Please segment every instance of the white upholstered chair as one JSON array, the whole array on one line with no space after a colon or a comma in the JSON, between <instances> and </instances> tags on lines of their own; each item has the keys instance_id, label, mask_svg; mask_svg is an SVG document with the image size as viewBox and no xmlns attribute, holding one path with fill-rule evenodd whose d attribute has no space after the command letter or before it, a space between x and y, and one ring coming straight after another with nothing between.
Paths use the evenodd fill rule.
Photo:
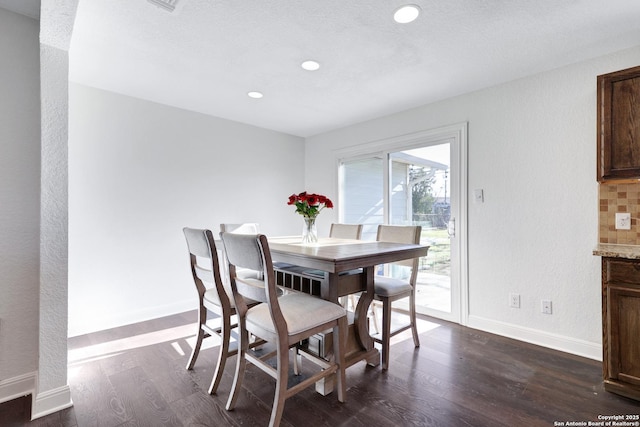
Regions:
<instances>
[{"instance_id":1,"label":"white upholstered chair","mask_svg":"<svg viewBox=\"0 0 640 427\"><path fill-rule=\"evenodd\" d=\"M231 319L236 311L230 288L226 289L221 279L217 251L212 232L205 229L194 229L185 227L183 231L188 247L191 270L199 301L198 308L198 323L197 338L187 365L187 370L193 369L204 338L215 335L220 337L219 354L211 384L208 391L211 394L215 394L221 379L227 359L236 354L236 350L230 350L230 332L238 324L232 324ZM207 323L210 312L219 317L220 326L211 326ZM250 305L257 304L251 300Z\"/></svg>"},{"instance_id":2,"label":"white upholstered chair","mask_svg":"<svg viewBox=\"0 0 640 427\"><path fill-rule=\"evenodd\" d=\"M259 223L220 223L220 233L227 232L236 234L255 235L259 234ZM247 277L252 276L262 280L263 276L262 271L254 271L246 269L236 268L236 275ZM302 360L297 348L293 350L295 351L294 366L294 373L299 376L300 373ZM222 268L221 266L221 271L224 276L223 278L223 282L229 282L228 264L225 257ZM286 291L282 289L279 290L279 295Z\"/></svg>"},{"instance_id":3,"label":"white upholstered chair","mask_svg":"<svg viewBox=\"0 0 640 427\"><path fill-rule=\"evenodd\" d=\"M411 327L415 348L420 346L416 323L415 300L415 290L417 278L419 257L394 263L389 265L410 267L409 279L394 278L389 275L374 275L375 290L374 299L382 302L382 338L373 336L374 340L382 345L382 370L389 369L390 338ZM377 241L420 244L421 226L416 226L379 225L377 233ZM391 331L391 318L392 302L409 296L409 324L403 326Z\"/></svg>"},{"instance_id":4,"label":"white upholstered chair","mask_svg":"<svg viewBox=\"0 0 640 427\"><path fill-rule=\"evenodd\" d=\"M220 226L220 233L227 232L238 234L256 235L260 232L258 223L222 223ZM257 272L249 270L243 270L237 267L236 274L241 275L247 274L257 276L258 278L262 278L262 272ZM225 258L224 264L221 270L225 276L222 281L229 281L229 275L227 270L228 266ZM283 269L289 267L290 265L282 262ZM279 263L274 263L274 267L278 268ZM296 375L298 372L298 367L296 363ZM301 362L298 357L295 362ZM282 289L285 293L286 290Z\"/></svg>"},{"instance_id":5,"label":"white upholstered chair","mask_svg":"<svg viewBox=\"0 0 640 427\"><path fill-rule=\"evenodd\" d=\"M343 403L346 394L345 373L345 355L347 332L347 319L346 312L341 306L325 300L301 293L295 292L283 295L278 298L272 261L266 235L244 235L228 233L221 233L229 266L231 285L237 309L240 334L236 370L232 391L227 404L227 410L234 410L242 385L246 362L251 362L276 379L276 388L269 426L278 426L281 420L286 399L323 378L336 374L337 392L338 400ZM292 387L288 387L289 369L289 348L296 346L302 340L328 329L333 329L333 339L334 357L328 364L323 360L320 365L324 368ZM275 355L269 354L259 358L248 349L248 337L250 333L275 345L276 368L265 361ZM241 277L235 273L239 267L263 272L263 280ZM247 298L265 303L254 307L248 307L245 303Z\"/></svg>"}]
</instances>

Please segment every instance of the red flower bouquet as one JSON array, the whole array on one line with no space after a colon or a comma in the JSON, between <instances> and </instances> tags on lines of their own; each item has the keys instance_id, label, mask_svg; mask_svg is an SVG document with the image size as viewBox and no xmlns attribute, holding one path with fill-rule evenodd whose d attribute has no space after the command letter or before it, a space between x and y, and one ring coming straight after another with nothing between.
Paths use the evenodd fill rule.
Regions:
<instances>
[{"instance_id":1,"label":"red flower bouquet","mask_svg":"<svg viewBox=\"0 0 640 427\"><path fill-rule=\"evenodd\" d=\"M320 212L325 208L333 208L333 204L331 200L324 195L314 194L308 194L306 191L298 194L294 194L289 197L288 205L295 205L297 213L301 214L305 218L315 219Z\"/></svg>"}]
</instances>

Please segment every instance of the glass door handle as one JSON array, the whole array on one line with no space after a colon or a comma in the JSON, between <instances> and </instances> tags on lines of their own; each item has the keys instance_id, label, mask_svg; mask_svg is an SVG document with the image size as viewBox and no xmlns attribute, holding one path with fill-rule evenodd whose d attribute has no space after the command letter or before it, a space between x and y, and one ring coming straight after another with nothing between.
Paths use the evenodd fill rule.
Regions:
<instances>
[{"instance_id":1,"label":"glass door handle","mask_svg":"<svg viewBox=\"0 0 640 427\"><path fill-rule=\"evenodd\" d=\"M447 231L449 238L455 238L456 229L455 224L455 218L451 217L448 223Z\"/></svg>"}]
</instances>

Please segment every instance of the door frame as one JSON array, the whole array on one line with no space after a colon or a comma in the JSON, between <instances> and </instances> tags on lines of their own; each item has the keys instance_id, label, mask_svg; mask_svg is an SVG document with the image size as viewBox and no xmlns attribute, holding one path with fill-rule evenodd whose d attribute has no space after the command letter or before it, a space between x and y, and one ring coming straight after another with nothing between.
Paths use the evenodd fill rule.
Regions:
<instances>
[{"instance_id":1,"label":"door frame","mask_svg":"<svg viewBox=\"0 0 640 427\"><path fill-rule=\"evenodd\" d=\"M451 168L450 182L451 194L456 191L458 196L455 201L451 198L451 217L455 219L455 235L451 240L451 254L452 260L457 259L456 266L452 262L451 277L452 307L450 315L440 312L432 314L437 317L464 325L468 325L469 305L468 272L468 232L467 228L468 200L468 181L467 154L468 122L461 122L456 124L368 142L334 151L336 184L336 194L341 195L340 165L344 161L376 155L382 155L385 160L385 168L388 168L388 154L392 152L406 150L427 145L435 145L439 142L448 141L451 145ZM388 199L388 179L383 184L384 197ZM338 204L338 217L342 218L342 204ZM388 217L388 206L385 206L385 221ZM457 165L457 171L453 168Z\"/></svg>"}]
</instances>

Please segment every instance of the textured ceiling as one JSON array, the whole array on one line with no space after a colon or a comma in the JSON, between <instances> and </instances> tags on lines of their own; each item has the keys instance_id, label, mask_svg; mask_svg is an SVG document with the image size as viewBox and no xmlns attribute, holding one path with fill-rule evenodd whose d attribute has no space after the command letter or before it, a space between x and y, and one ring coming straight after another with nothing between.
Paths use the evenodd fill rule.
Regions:
<instances>
[{"instance_id":1,"label":"textured ceiling","mask_svg":"<svg viewBox=\"0 0 640 427\"><path fill-rule=\"evenodd\" d=\"M182 0L172 14L144 0L80 0L70 50L70 77L72 81L165 104L301 136L309 136L627 48L640 45L640 0L409 0L423 9L419 19L405 26L392 22L393 11L404 2L395 0ZM315 59L323 65L319 71L309 73L298 66L305 59ZM265 97L256 101L245 95L250 90L262 91Z\"/></svg>"}]
</instances>

